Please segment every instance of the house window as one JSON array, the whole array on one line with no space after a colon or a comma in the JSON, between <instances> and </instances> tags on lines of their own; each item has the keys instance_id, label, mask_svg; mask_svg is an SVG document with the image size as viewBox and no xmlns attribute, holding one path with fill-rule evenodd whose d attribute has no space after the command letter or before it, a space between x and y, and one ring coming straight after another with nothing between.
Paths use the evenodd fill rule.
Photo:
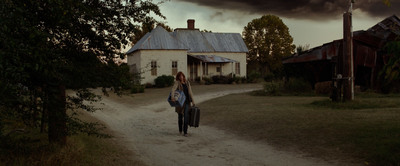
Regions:
<instances>
[{"instance_id":1,"label":"house window","mask_svg":"<svg viewBox=\"0 0 400 166\"><path fill-rule=\"evenodd\" d=\"M172 61L172 75L176 75L178 71L178 62L176 61Z\"/></svg>"},{"instance_id":2,"label":"house window","mask_svg":"<svg viewBox=\"0 0 400 166\"><path fill-rule=\"evenodd\" d=\"M235 63L235 74L240 75L240 63Z\"/></svg>"},{"instance_id":3,"label":"house window","mask_svg":"<svg viewBox=\"0 0 400 166\"><path fill-rule=\"evenodd\" d=\"M152 61L151 64L151 75L153 76L157 76L157 62L156 61Z\"/></svg>"},{"instance_id":4,"label":"house window","mask_svg":"<svg viewBox=\"0 0 400 166\"><path fill-rule=\"evenodd\" d=\"M217 67L216 68L216 72L221 72L221 67L219 66Z\"/></svg>"}]
</instances>

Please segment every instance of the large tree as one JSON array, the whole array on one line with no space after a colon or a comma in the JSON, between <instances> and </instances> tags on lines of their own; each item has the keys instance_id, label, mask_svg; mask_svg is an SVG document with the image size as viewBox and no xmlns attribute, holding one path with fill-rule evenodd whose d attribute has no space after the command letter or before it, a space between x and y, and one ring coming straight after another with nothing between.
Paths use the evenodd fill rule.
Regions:
<instances>
[{"instance_id":1,"label":"large tree","mask_svg":"<svg viewBox=\"0 0 400 166\"><path fill-rule=\"evenodd\" d=\"M69 87L78 89L98 86L120 88L126 75L119 73L119 66L114 65L113 59L117 56L121 56L121 47L128 44L134 32L140 29L140 23L151 19L150 13L163 17L160 12L158 6L148 1L132 0L7 0L1 0L0 5L0 109L0 115L11 115L22 120L27 124L36 125L38 120L37 115L42 114L42 123L48 120L48 133L50 142L65 144L67 135L72 133L73 128L66 125L75 125L77 121L67 117L66 109L72 106L66 101L65 89ZM83 99L93 99L93 95L85 90L80 90L76 98L71 98L77 105L89 110L94 110L83 105ZM37 111L39 105L43 107L43 112Z\"/></svg>"},{"instance_id":2,"label":"large tree","mask_svg":"<svg viewBox=\"0 0 400 166\"><path fill-rule=\"evenodd\" d=\"M282 21L279 17L272 15L265 15L260 18L254 19L245 26L242 34L245 42L249 50L248 56L247 58L249 66L254 68L248 70L258 70L262 76L272 73L276 75L280 74L282 70L282 58L289 56L294 52L295 47L293 44L293 39L290 34L288 28Z\"/></svg>"}]
</instances>

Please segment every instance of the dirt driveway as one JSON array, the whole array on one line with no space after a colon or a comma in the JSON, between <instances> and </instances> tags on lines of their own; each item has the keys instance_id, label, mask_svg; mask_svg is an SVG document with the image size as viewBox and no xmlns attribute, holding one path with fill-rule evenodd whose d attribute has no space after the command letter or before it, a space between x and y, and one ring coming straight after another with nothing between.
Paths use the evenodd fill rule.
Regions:
<instances>
[{"instance_id":1,"label":"dirt driveway","mask_svg":"<svg viewBox=\"0 0 400 166\"><path fill-rule=\"evenodd\" d=\"M288 166L293 165L302 166L341 165L338 163L329 163L320 159L312 158L297 153L281 151L267 144L245 140L226 131L221 130L208 126L202 125L200 120L200 128L188 128L189 137L184 137L179 134L177 126L177 115L174 111L174 108L170 107L166 100L167 95L170 89L166 88L163 89L146 89L146 93L120 97L112 95L108 97L103 97L102 104L97 105L103 109L95 112L93 116L107 124L109 128L117 133L116 139L118 139L129 149L138 154L143 161L149 165L161 166L172 165L255 165ZM193 86L194 97L197 104L214 98L234 93L241 93L261 89L263 85L255 84L241 84L239 85L197 85Z\"/></svg>"}]
</instances>

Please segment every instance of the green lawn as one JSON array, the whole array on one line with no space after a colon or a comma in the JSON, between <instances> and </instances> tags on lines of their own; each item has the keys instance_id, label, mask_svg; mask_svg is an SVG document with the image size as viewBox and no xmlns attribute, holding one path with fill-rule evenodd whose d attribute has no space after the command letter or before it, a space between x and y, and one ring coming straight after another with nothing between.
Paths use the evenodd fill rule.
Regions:
<instances>
[{"instance_id":1,"label":"green lawn","mask_svg":"<svg viewBox=\"0 0 400 166\"><path fill-rule=\"evenodd\" d=\"M202 103L198 106L202 109L202 118L201 123L211 125L228 130L252 140L263 141L281 149L299 151L329 160L340 160L359 163L367 163L370 165L400 165L400 96L396 95L358 94L355 101L344 103L332 103L328 97L258 96L254 96L249 93L247 94L235 94L219 98Z\"/></svg>"}]
</instances>

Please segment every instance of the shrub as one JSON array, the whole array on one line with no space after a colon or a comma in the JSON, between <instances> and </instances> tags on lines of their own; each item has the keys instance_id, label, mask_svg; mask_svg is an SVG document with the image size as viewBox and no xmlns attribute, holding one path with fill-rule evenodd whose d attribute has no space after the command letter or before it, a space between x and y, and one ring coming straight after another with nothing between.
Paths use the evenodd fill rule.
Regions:
<instances>
[{"instance_id":1,"label":"shrub","mask_svg":"<svg viewBox=\"0 0 400 166\"><path fill-rule=\"evenodd\" d=\"M275 76L273 73L268 73L264 76L264 80L267 82L269 82L273 81L273 80Z\"/></svg>"},{"instance_id":2,"label":"shrub","mask_svg":"<svg viewBox=\"0 0 400 166\"><path fill-rule=\"evenodd\" d=\"M247 78L245 77L241 77L241 82L243 83L247 83Z\"/></svg>"},{"instance_id":3,"label":"shrub","mask_svg":"<svg viewBox=\"0 0 400 166\"><path fill-rule=\"evenodd\" d=\"M131 88L131 93L144 93L145 86L143 85L133 85Z\"/></svg>"},{"instance_id":4,"label":"shrub","mask_svg":"<svg viewBox=\"0 0 400 166\"><path fill-rule=\"evenodd\" d=\"M226 76L212 76L212 79L214 83L219 84L231 84L233 82L233 78Z\"/></svg>"},{"instance_id":5,"label":"shrub","mask_svg":"<svg viewBox=\"0 0 400 166\"><path fill-rule=\"evenodd\" d=\"M272 82L268 82L264 84L264 92L268 95L280 95L282 87L284 87L281 85L283 84L279 82L275 82L271 81Z\"/></svg>"},{"instance_id":6,"label":"shrub","mask_svg":"<svg viewBox=\"0 0 400 166\"><path fill-rule=\"evenodd\" d=\"M164 75L157 77L155 80L155 85L156 87L161 88L171 86L174 84L174 78L173 76L169 76Z\"/></svg>"},{"instance_id":7,"label":"shrub","mask_svg":"<svg viewBox=\"0 0 400 166\"><path fill-rule=\"evenodd\" d=\"M233 79L233 83L234 81L237 85L238 84L242 83L242 81L241 77L234 77Z\"/></svg>"},{"instance_id":8,"label":"shrub","mask_svg":"<svg viewBox=\"0 0 400 166\"><path fill-rule=\"evenodd\" d=\"M209 85L213 84L213 80L211 78L207 77L203 77L203 81L205 81L205 84L208 85Z\"/></svg>"},{"instance_id":9,"label":"shrub","mask_svg":"<svg viewBox=\"0 0 400 166\"><path fill-rule=\"evenodd\" d=\"M247 82L251 83L255 83L258 82L258 79L261 78L261 74L260 73L256 71L253 71L249 73L247 78Z\"/></svg>"},{"instance_id":10,"label":"shrub","mask_svg":"<svg viewBox=\"0 0 400 166\"><path fill-rule=\"evenodd\" d=\"M312 87L310 83L306 81L302 78L292 78L284 84L284 87L285 91L300 93L303 92L308 92L312 90Z\"/></svg>"},{"instance_id":11,"label":"shrub","mask_svg":"<svg viewBox=\"0 0 400 166\"><path fill-rule=\"evenodd\" d=\"M154 87L153 84L149 83L147 83L143 86L145 86L145 88L153 88Z\"/></svg>"}]
</instances>

